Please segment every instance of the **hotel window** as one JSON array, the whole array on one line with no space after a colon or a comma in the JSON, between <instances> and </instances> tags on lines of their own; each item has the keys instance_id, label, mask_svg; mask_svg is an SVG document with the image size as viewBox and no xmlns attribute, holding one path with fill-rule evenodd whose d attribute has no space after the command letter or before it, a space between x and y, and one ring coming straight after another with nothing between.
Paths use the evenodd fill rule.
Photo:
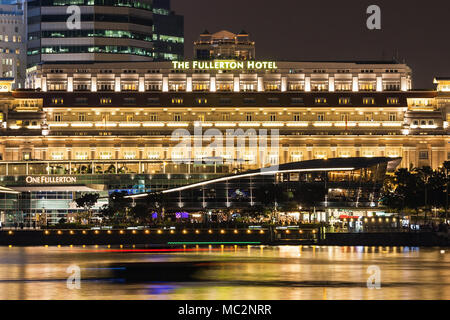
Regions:
<instances>
[{"instance_id":1,"label":"hotel window","mask_svg":"<svg viewBox=\"0 0 450 320\"><path fill-rule=\"evenodd\" d=\"M389 114L389 121L397 121L397 114L392 112L390 113Z\"/></svg>"},{"instance_id":2,"label":"hotel window","mask_svg":"<svg viewBox=\"0 0 450 320\"><path fill-rule=\"evenodd\" d=\"M255 84L242 84L241 87L241 91L246 92L252 92L256 91L256 87Z\"/></svg>"},{"instance_id":3,"label":"hotel window","mask_svg":"<svg viewBox=\"0 0 450 320\"><path fill-rule=\"evenodd\" d=\"M181 98L172 98L172 104L183 104L183 99Z\"/></svg>"},{"instance_id":4,"label":"hotel window","mask_svg":"<svg viewBox=\"0 0 450 320\"><path fill-rule=\"evenodd\" d=\"M67 88L66 84L63 84L58 83L54 84L49 84L48 86L48 90L51 91L66 91L67 89Z\"/></svg>"},{"instance_id":5,"label":"hotel window","mask_svg":"<svg viewBox=\"0 0 450 320\"><path fill-rule=\"evenodd\" d=\"M203 122L205 121L205 114L201 113L203 114L198 114L197 119L198 121Z\"/></svg>"},{"instance_id":6,"label":"hotel window","mask_svg":"<svg viewBox=\"0 0 450 320\"><path fill-rule=\"evenodd\" d=\"M253 114L251 113L246 113L246 121L253 121Z\"/></svg>"},{"instance_id":7,"label":"hotel window","mask_svg":"<svg viewBox=\"0 0 450 320\"><path fill-rule=\"evenodd\" d=\"M128 97L124 98L124 104L131 105L137 104L136 103L136 98L132 97Z\"/></svg>"},{"instance_id":8,"label":"hotel window","mask_svg":"<svg viewBox=\"0 0 450 320\"><path fill-rule=\"evenodd\" d=\"M318 113L317 116L317 121L324 121L325 115L324 113Z\"/></svg>"},{"instance_id":9,"label":"hotel window","mask_svg":"<svg viewBox=\"0 0 450 320\"><path fill-rule=\"evenodd\" d=\"M195 104L203 105L207 104L207 99L205 98L196 98L195 102L197 103Z\"/></svg>"},{"instance_id":10,"label":"hotel window","mask_svg":"<svg viewBox=\"0 0 450 320\"><path fill-rule=\"evenodd\" d=\"M363 152L363 156L366 157L370 158L375 157L375 151L371 150L367 150Z\"/></svg>"},{"instance_id":11,"label":"hotel window","mask_svg":"<svg viewBox=\"0 0 450 320\"><path fill-rule=\"evenodd\" d=\"M126 121L129 122L133 122L134 120L134 114L130 113L127 113L126 116Z\"/></svg>"},{"instance_id":12,"label":"hotel window","mask_svg":"<svg viewBox=\"0 0 450 320\"><path fill-rule=\"evenodd\" d=\"M388 84L383 84L383 90L386 91L399 91L400 89L400 84L398 83L386 83Z\"/></svg>"},{"instance_id":13,"label":"hotel window","mask_svg":"<svg viewBox=\"0 0 450 320\"><path fill-rule=\"evenodd\" d=\"M58 105L59 104L63 104L64 102L62 98L52 98L52 104Z\"/></svg>"},{"instance_id":14,"label":"hotel window","mask_svg":"<svg viewBox=\"0 0 450 320\"><path fill-rule=\"evenodd\" d=\"M366 121L373 121L373 113L371 112L366 112L364 115L365 122Z\"/></svg>"},{"instance_id":15,"label":"hotel window","mask_svg":"<svg viewBox=\"0 0 450 320\"><path fill-rule=\"evenodd\" d=\"M291 98L291 104L294 105L303 105L304 103L304 99L299 97L295 97L297 98Z\"/></svg>"},{"instance_id":16,"label":"hotel window","mask_svg":"<svg viewBox=\"0 0 450 320\"><path fill-rule=\"evenodd\" d=\"M391 158L394 158L399 157L399 152L397 151L387 151L387 156Z\"/></svg>"},{"instance_id":17,"label":"hotel window","mask_svg":"<svg viewBox=\"0 0 450 320\"><path fill-rule=\"evenodd\" d=\"M82 112L83 113L78 113L78 121L82 122L85 121L86 121L86 113Z\"/></svg>"},{"instance_id":18,"label":"hotel window","mask_svg":"<svg viewBox=\"0 0 450 320\"><path fill-rule=\"evenodd\" d=\"M271 165L275 165L279 164L279 155L277 154L269 154L269 162Z\"/></svg>"},{"instance_id":19,"label":"hotel window","mask_svg":"<svg viewBox=\"0 0 450 320\"><path fill-rule=\"evenodd\" d=\"M390 97L388 98L387 99L387 104L394 105L399 103L399 98L394 97Z\"/></svg>"},{"instance_id":20,"label":"hotel window","mask_svg":"<svg viewBox=\"0 0 450 320\"><path fill-rule=\"evenodd\" d=\"M280 102L279 98L268 98L268 103L273 105L274 104L279 104Z\"/></svg>"},{"instance_id":21,"label":"hotel window","mask_svg":"<svg viewBox=\"0 0 450 320\"><path fill-rule=\"evenodd\" d=\"M185 91L186 89L185 85L183 84L170 84L169 87L169 91L174 91L176 92L181 91Z\"/></svg>"},{"instance_id":22,"label":"hotel window","mask_svg":"<svg viewBox=\"0 0 450 320\"><path fill-rule=\"evenodd\" d=\"M450 152L447 152L447 160L450 160Z\"/></svg>"},{"instance_id":23,"label":"hotel window","mask_svg":"<svg viewBox=\"0 0 450 320\"><path fill-rule=\"evenodd\" d=\"M159 152L155 151L150 151L152 152L148 152L147 157L148 159L155 160L160 159L160 155Z\"/></svg>"},{"instance_id":24,"label":"hotel window","mask_svg":"<svg viewBox=\"0 0 450 320\"><path fill-rule=\"evenodd\" d=\"M350 98L348 97L342 97L340 98L339 99L339 105L349 105L350 103Z\"/></svg>"},{"instance_id":25,"label":"hotel window","mask_svg":"<svg viewBox=\"0 0 450 320\"><path fill-rule=\"evenodd\" d=\"M293 121L300 121L301 119L300 113L294 113L293 116Z\"/></svg>"},{"instance_id":26,"label":"hotel window","mask_svg":"<svg viewBox=\"0 0 450 320\"><path fill-rule=\"evenodd\" d=\"M75 103L79 105L83 105L88 104L88 99L83 97L79 97L75 99Z\"/></svg>"},{"instance_id":27,"label":"hotel window","mask_svg":"<svg viewBox=\"0 0 450 320\"><path fill-rule=\"evenodd\" d=\"M161 91L162 86L159 84L146 84L146 91Z\"/></svg>"},{"instance_id":28,"label":"hotel window","mask_svg":"<svg viewBox=\"0 0 450 320\"><path fill-rule=\"evenodd\" d=\"M53 117L53 121L57 122L61 122L62 120L62 113L55 113Z\"/></svg>"},{"instance_id":29,"label":"hotel window","mask_svg":"<svg viewBox=\"0 0 450 320\"><path fill-rule=\"evenodd\" d=\"M23 152L22 155L23 156L23 160L28 161L26 160L31 160L31 153L29 152Z\"/></svg>"},{"instance_id":30,"label":"hotel window","mask_svg":"<svg viewBox=\"0 0 450 320\"><path fill-rule=\"evenodd\" d=\"M158 98L147 98L147 104L152 105L159 105L160 99Z\"/></svg>"},{"instance_id":31,"label":"hotel window","mask_svg":"<svg viewBox=\"0 0 450 320\"><path fill-rule=\"evenodd\" d=\"M256 103L256 99L254 98L244 98L243 100L244 104L254 104Z\"/></svg>"},{"instance_id":32,"label":"hotel window","mask_svg":"<svg viewBox=\"0 0 450 320\"><path fill-rule=\"evenodd\" d=\"M374 105L375 103L375 99L371 97L367 97L363 98L363 104L366 105Z\"/></svg>"},{"instance_id":33,"label":"hotel window","mask_svg":"<svg viewBox=\"0 0 450 320\"><path fill-rule=\"evenodd\" d=\"M63 160L64 158L64 154L61 150L60 152L52 152L51 156L52 160Z\"/></svg>"},{"instance_id":34,"label":"hotel window","mask_svg":"<svg viewBox=\"0 0 450 320\"><path fill-rule=\"evenodd\" d=\"M220 98L219 101L220 104L223 105L230 105L232 102L231 98Z\"/></svg>"},{"instance_id":35,"label":"hotel window","mask_svg":"<svg viewBox=\"0 0 450 320\"><path fill-rule=\"evenodd\" d=\"M135 159L136 157L136 152L134 151L125 151L124 154L124 159L131 160Z\"/></svg>"},{"instance_id":36,"label":"hotel window","mask_svg":"<svg viewBox=\"0 0 450 320\"><path fill-rule=\"evenodd\" d=\"M157 113L151 113L149 116L149 121L158 121L158 117Z\"/></svg>"},{"instance_id":37,"label":"hotel window","mask_svg":"<svg viewBox=\"0 0 450 320\"><path fill-rule=\"evenodd\" d=\"M336 83L335 86L335 90L338 91L351 91L352 89L352 85L349 81L349 83Z\"/></svg>"},{"instance_id":38,"label":"hotel window","mask_svg":"<svg viewBox=\"0 0 450 320\"><path fill-rule=\"evenodd\" d=\"M342 158L349 158L350 156L350 152L348 151L340 151L339 153L339 157Z\"/></svg>"},{"instance_id":39,"label":"hotel window","mask_svg":"<svg viewBox=\"0 0 450 320\"><path fill-rule=\"evenodd\" d=\"M76 84L74 87L75 91L86 91L90 90L90 86L86 84Z\"/></svg>"},{"instance_id":40,"label":"hotel window","mask_svg":"<svg viewBox=\"0 0 450 320\"><path fill-rule=\"evenodd\" d=\"M295 152L291 152L291 160L292 162L296 162L301 161L303 157L303 153L298 151L293 151Z\"/></svg>"},{"instance_id":41,"label":"hotel window","mask_svg":"<svg viewBox=\"0 0 450 320\"><path fill-rule=\"evenodd\" d=\"M207 83L198 83L194 85L193 90L194 91L201 91L199 92L205 91L209 91L209 84Z\"/></svg>"},{"instance_id":42,"label":"hotel window","mask_svg":"<svg viewBox=\"0 0 450 320\"><path fill-rule=\"evenodd\" d=\"M288 91L304 91L304 85L301 83L289 83L288 87Z\"/></svg>"},{"instance_id":43,"label":"hotel window","mask_svg":"<svg viewBox=\"0 0 450 320\"><path fill-rule=\"evenodd\" d=\"M233 84L218 84L216 90L217 88L217 91L225 92L229 92L233 90Z\"/></svg>"},{"instance_id":44,"label":"hotel window","mask_svg":"<svg viewBox=\"0 0 450 320\"><path fill-rule=\"evenodd\" d=\"M78 160L87 160L88 158L88 152L84 151L80 151L82 152L75 152L75 159Z\"/></svg>"},{"instance_id":45,"label":"hotel window","mask_svg":"<svg viewBox=\"0 0 450 320\"><path fill-rule=\"evenodd\" d=\"M101 112L101 117L102 121L107 122L110 120L110 113L104 112L102 114Z\"/></svg>"},{"instance_id":46,"label":"hotel window","mask_svg":"<svg viewBox=\"0 0 450 320\"><path fill-rule=\"evenodd\" d=\"M327 159L327 152L325 151L317 151L319 152L315 152L315 159Z\"/></svg>"},{"instance_id":47,"label":"hotel window","mask_svg":"<svg viewBox=\"0 0 450 320\"><path fill-rule=\"evenodd\" d=\"M328 84L322 83L312 83L311 86L311 91L327 91L328 89Z\"/></svg>"},{"instance_id":48,"label":"hotel window","mask_svg":"<svg viewBox=\"0 0 450 320\"><path fill-rule=\"evenodd\" d=\"M276 113L270 113L269 115L270 121L276 121L277 115L276 117Z\"/></svg>"},{"instance_id":49,"label":"hotel window","mask_svg":"<svg viewBox=\"0 0 450 320\"><path fill-rule=\"evenodd\" d=\"M422 160L428 160L428 151L420 151L419 154L419 159Z\"/></svg>"},{"instance_id":50,"label":"hotel window","mask_svg":"<svg viewBox=\"0 0 450 320\"><path fill-rule=\"evenodd\" d=\"M322 97L318 97L316 98L315 99L315 104L325 104L327 103L327 99Z\"/></svg>"},{"instance_id":51,"label":"hotel window","mask_svg":"<svg viewBox=\"0 0 450 320\"><path fill-rule=\"evenodd\" d=\"M101 98L100 100L100 104L104 104L103 105L107 104L111 104L112 102L111 98Z\"/></svg>"},{"instance_id":52,"label":"hotel window","mask_svg":"<svg viewBox=\"0 0 450 320\"><path fill-rule=\"evenodd\" d=\"M243 158L244 158L244 162L245 160L247 164L255 164L256 162L256 156L253 154L248 153L246 154L245 154Z\"/></svg>"},{"instance_id":53,"label":"hotel window","mask_svg":"<svg viewBox=\"0 0 450 320\"><path fill-rule=\"evenodd\" d=\"M137 88L136 84L122 84L121 89L123 91L136 91L137 89Z\"/></svg>"},{"instance_id":54,"label":"hotel window","mask_svg":"<svg viewBox=\"0 0 450 320\"><path fill-rule=\"evenodd\" d=\"M112 152L108 151L102 151L98 154L100 155L100 159L104 160L108 160L112 159Z\"/></svg>"},{"instance_id":55,"label":"hotel window","mask_svg":"<svg viewBox=\"0 0 450 320\"><path fill-rule=\"evenodd\" d=\"M178 121L177 122L182 120L182 117L180 113L175 113L173 117L174 121Z\"/></svg>"},{"instance_id":56,"label":"hotel window","mask_svg":"<svg viewBox=\"0 0 450 320\"><path fill-rule=\"evenodd\" d=\"M375 85L372 83L360 83L359 86L359 90L362 91L374 91L375 89Z\"/></svg>"},{"instance_id":57,"label":"hotel window","mask_svg":"<svg viewBox=\"0 0 450 320\"><path fill-rule=\"evenodd\" d=\"M111 84L99 84L98 89L100 91L113 91L113 85Z\"/></svg>"},{"instance_id":58,"label":"hotel window","mask_svg":"<svg viewBox=\"0 0 450 320\"><path fill-rule=\"evenodd\" d=\"M266 83L265 86L265 91L279 91L280 89L280 85L278 84L270 83Z\"/></svg>"}]
</instances>

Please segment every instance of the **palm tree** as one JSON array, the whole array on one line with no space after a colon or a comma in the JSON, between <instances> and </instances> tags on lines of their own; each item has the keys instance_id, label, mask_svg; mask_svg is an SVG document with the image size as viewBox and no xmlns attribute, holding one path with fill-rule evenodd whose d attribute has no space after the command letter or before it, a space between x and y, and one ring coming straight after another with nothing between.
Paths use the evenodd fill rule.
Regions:
<instances>
[{"instance_id":1,"label":"palm tree","mask_svg":"<svg viewBox=\"0 0 450 320\"><path fill-rule=\"evenodd\" d=\"M445 200L445 220L447 223L448 219L448 205L449 199L448 195L449 189L448 191L449 175L450 165L450 161L446 161L443 163L443 167L445 171L445 187L446 185L445 192L446 193Z\"/></svg>"}]
</instances>

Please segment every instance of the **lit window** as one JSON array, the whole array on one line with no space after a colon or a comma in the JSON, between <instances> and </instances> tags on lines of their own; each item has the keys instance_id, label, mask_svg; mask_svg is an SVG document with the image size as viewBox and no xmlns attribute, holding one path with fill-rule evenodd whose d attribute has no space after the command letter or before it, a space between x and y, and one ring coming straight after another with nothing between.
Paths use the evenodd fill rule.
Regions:
<instances>
[{"instance_id":1,"label":"lit window","mask_svg":"<svg viewBox=\"0 0 450 320\"><path fill-rule=\"evenodd\" d=\"M100 159L104 160L108 160L112 159L112 153L108 151L101 151L100 154Z\"/></svg>"},{"instance_id":2,"label":"lit window","mask_svg":"<svg viewBox=\"0 0 450 320\"><path fill-rule=\"evenodd\" d=\"M316 98L315 99L315 104L325 104L327 103L327 99L322 97L318 97Z\"/></svg>"},{"instance_id":3,"label":"lit window","mask_svg":"<svg viewBox=\"0 0 450 320\"><path fill-rule=\"evenodd\" d=\"M428 160L428 151L420 151L419 154L419 159L422 160Z\"/></svg>"},{"instance_id":4,"label":"lit window","mask_svg":"<svg viewBox=\"0 0 450 320\"><path fill-rule=\"evenodd\" d=\"M371 105L375 104L375 99L371 97L367 97L363 98L363 104L367 105Z\"/></svg>"},{"instance_id":5,"label":"lit window","mask_svg":"<svg viewBox=\"0 0 450 320\"><path fill-rule=\"evenodd\" d=\"M342 105L346 105L350 104L350 98L348 97L343 97L339 98L339 104Z\"/></svg>"},{"instance_id":6,"label":"lit window","mask_svg":"<svg viewBox=\"0 0 450 320\"><path fill-rule=\"evenodd\" d=\"M397 121L397 114L395 113L389 113L389 121Z\"/></svg>"},{"instance_id":7,"label":"lit window","mask_svg":"<svg viewBox=\"0 0 450 320\"><path fill-rule=\"evenodd\" d=\"M136 152L132 151L125 151L124 154L124 158L128 160L131 160L136 158Z\"/></svg>"},{"instance_id":8,"label":"lit window","mask_svg":"<svg viewBox=\"0 0 450 320\"><path fill-rule=\"evenodd\" d=\"M389 97L391 98L387 98L387 104L394 105L399 103L399 98L397 98Z\"/></svg>"},{"instance_id":9,"label":"lit window","mask_svg":"<svg viewBox=\"0 0 450 320\"><path fill-rule=\"evenodd\" d=\"M51 156L52 160L63 160L64 158L64 153L62 152L52 152Z\"/></svg>"},{"instance_id":10,"label":"lit window","mask_svg":"<svg viewBox=\"0 0 450 320\"><path fill-rule=\"evenodd\" d=\"M86 113L78 113L78 121L82 122L85 121L86 121Z\"/></svg>"},{"instance_id":11,"label":"lit window","mask_svg":"<svg viewBox=\"0 0 450 320\"><path fill-rule=\"evenodd\" d=\"M78 160L87 160L88 158L88 152L82 151L80 152L75 152L75 159Z\"/></svg>"}]
</instances>

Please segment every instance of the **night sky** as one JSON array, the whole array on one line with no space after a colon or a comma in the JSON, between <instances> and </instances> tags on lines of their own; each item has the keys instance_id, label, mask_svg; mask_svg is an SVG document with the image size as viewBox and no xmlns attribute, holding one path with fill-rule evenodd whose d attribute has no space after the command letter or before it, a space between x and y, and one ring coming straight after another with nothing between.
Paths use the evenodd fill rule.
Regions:
<instances>
[{"instance_id":1,"label":"night sky","mask_svg":"<svg viewBox=\"0 0 450 320\"><path fill-rule=\"evenodd\" d=\"M310 1L292 0L172 0L172 9L185 16L185 57L190 60L193 55L192 43L205 28L212 33L225 29L236 33L243 30L249 33L252 40L256 42L256 54L258 59L302 61L321 60L391 60L396 56L400 62L405 61L413 70L414 88L433 88L432 80L436 76L450 76L450 0L417 1L397 0L317 0ZM366 26L367 15L366 8L373 3L381 7L381 30L368 30Z\"/></svg>"}]
</instances>

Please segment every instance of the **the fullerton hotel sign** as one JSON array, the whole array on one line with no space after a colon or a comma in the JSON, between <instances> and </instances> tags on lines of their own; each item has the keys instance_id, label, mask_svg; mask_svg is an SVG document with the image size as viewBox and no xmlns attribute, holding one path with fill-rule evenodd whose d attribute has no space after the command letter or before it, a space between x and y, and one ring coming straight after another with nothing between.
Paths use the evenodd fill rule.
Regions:
<instances>
[{"instance_id":1,"label":"the fullerton hotel sign","mask_svg":"<svg viewBox=\"0 0 450 320\"><path fill-rule=\"evenodd\" d=\"M72 184L77 182L77 178L76 177L64 176L27 176L26 179L26 183L29 184Z\"/></svg>"}]
</instances>

